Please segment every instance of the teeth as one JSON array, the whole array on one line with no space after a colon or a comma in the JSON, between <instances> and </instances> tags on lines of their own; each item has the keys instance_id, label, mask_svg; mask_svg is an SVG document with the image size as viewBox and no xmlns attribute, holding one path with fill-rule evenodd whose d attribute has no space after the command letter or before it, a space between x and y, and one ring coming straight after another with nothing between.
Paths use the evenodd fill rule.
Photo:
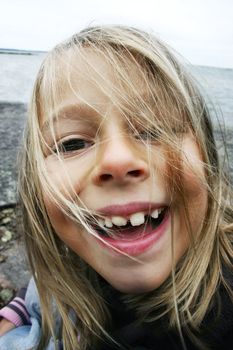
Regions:
<instances>
[{"instance_id":1,"label":"teeth","mask_svg":"<svg viewBox=\"0 0 233 350\"><path fill-rule=\"evenodd\" d=\"M125 217L117 216L113 216L112 219L112 223L117 226L125 226L127 223L127 219L123 218Z\"/></svg>"},{"instance_id":2,"label":"teeth","mask_svg":"<svg viewBox=\"0 0 233 350\"><path fill-rule=\"evenodd\" d=\"M109 218L105 218L105 227L111 228L112 226L113 228L113 224L111 219Z\"/></svg>"},{"instance_id":3,"label":"teeth","mask_svg":"<svg viewBox=\"0 0 233 350\"><path fill-rule=\"evenodd\" d=\"M103 227L105 224L105 220L99 218L97 219L98 223L98 226Z\"/></svg>"},{"instance_id":4,"label":"teeth","mask_svg":"<svg viewBox=\"0 0 233 350\"><path fill-rule=\"evenodd\" d=\"M144 223L145 221L145 214L143 212L139 212L139 213L132 214L130 217L130 222L132 226L138 226Z\"/></svg>"},{"instance_id":5,"label":"teeth","mask_svg":"<svg viewBox=\"0 0 233 350\"><path fill-rule=\"evenodd\" d=\"M159 210L157 209L156 209L151 213L151 217L155 219L158 218L159 214Z\"/></svg>"},{"instance_id":6,"label":"teeth","mask_svg":"<svg viewBox=\"0 0 233 350\"><path fill-rule=\"evenodd\" d=\"M112 228L114 223L115 226L125 226L127 225L127 221L129 220L132 226L138 226L144 224L145 220L145 215L148 215L143 212L139 212L131 215L128 219L121 216L106 217L103 221L103 219L98 219L99 226L102 227L104 226L108 228ZM159 215L164 209L165 208L159 208L161 209L156 209L151 212L150 216L155 219L157 219Z\"/></svg>"}]
</instances>

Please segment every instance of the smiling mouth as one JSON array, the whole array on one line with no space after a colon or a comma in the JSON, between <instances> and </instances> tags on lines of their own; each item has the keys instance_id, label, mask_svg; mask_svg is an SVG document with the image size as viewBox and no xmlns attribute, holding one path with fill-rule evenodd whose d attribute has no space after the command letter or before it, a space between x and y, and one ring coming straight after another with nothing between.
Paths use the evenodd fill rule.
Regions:
<instances>
[{"instance_id":1,"label":"smiling mouth","mask_svg":"<svg viewBox=\"0 0 233 350\"><path fill-rule=\"evenodd\" d=\"M162 224L168 212L168 206L163 208L159 209L151 214L144 215L135 213L131 218L125 219L124 218L124 222L121 217L105 218L105 220L100 220L102 224L98 225L93 225L94 229L102 239L106 239L108 242L108 239L131 241L137 240L157 231ZM108 227L105 227L106 223Z\"/></svg>"}]
</instances>

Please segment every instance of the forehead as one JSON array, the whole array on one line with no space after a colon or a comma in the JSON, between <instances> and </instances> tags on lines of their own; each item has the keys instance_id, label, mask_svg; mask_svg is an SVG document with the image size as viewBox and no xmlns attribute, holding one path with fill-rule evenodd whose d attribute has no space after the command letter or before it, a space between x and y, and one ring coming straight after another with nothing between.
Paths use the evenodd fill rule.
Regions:
<instances>
[{"instance_id":1,"label":"forehead","mask_svg":"<svg viewBox=\"0 0 233 350\"><path fill-rule=\"evenodd\" d=\"M118 51L114 49L110 51L100 50L84 47L67 49L63 52L57 55L54 61L47 63L48 74L48 78L43 86L40 102L39 122L41 126L45 123L49 123L58 117L77 114L72 111L83 111L78 115L87 116L92 116L94 111L96 115L107 117L113 109L118 112L128 120L134 119L134 121L145 119L150 123L164 120L169 124L180 120L184 115L181 106L177 106L177 99L173 89L169 88L170 84L166 84L166 79L162 79L161 72L152 70L150 66L143 55Z\"/></svg>"},{"instance_id":2,"label":"forehead","mask_svg":"<svg viewBox=\"0 0 233 350\"><path fill-rule=\"evenodd\" d=\"M48 85L44 84L41 112L39 116L39 120L42 130L48 126L51 121L63 121L64 123L68 120L95 120L97 115L100 123L103 116L107 117L116 112L120 115L125 118L126 122L130 121L148 123L159 123L159 126L164 121L168 126L182 119L185 113L181 113L181 108L176 108L175 98L171 92L159 77L158 75L151 75L143 60L143 56L135 56L125 52L121 54L113 50L111 52L99 51L89 48L83 48L79 49L71 48L56 57L55 63L50 75L51 79L47 79Z\"/></svg>"},{"instance_id":3,"label":"forehead","mask_svg":"<svg viewBox=\"0 0 233 350\"><path fill-rule=\"evenodd\" d=\"M62 63L63 67L61 70L59 85L62 86L62 101L73 98L78 101L97 105L101 103L113 101L117 97L123 97L122 94L132 94L132 92L137 90L139 93L139 87L143 89L143 85L142 78L139 73L136 63L125 54L120 59L116 57L111 57L104 52L97 52L90 48L85 48L80 50L80 52L69 52L67 57L65 56Z\"/></svg>"},{"instance_id":4,"label":"forehead","mask_svg":"<svg viewBox=\"0 0 233 350\"><path fill-rule=\"evenodd\" d=\"M89 48L83 48L79 49L71 48L57 55L55 59L47 63L47 79L43 85L41 96L41 112L39 116L39 122L43 124L48 122L56 116L60 116L60 111L64 111L64 107L75 106L81 105L93 110L100 115L105 115L107 110L113 107L120 109L131 108L136 100L142 100L142 96L146 96L147 84L146 84L143 70L137 61L125 53L120 55L112 49L111 53L100 50L99 51Z\"/></svg>"}]
</instances>

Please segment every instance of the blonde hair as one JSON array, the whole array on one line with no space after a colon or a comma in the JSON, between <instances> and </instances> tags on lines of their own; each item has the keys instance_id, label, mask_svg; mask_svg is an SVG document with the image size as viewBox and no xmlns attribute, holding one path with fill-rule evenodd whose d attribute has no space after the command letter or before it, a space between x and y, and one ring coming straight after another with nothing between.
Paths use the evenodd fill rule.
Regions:
<instances>
[{"instance_id":1,"label":"blonde hair","mask_svg":"<svg viewBox=\"0 0 233 350\"><path fill-rule=\"evenodd\" d=\"M48 54L41 67L36 80L25 133L25 145L21 164L19 189L23 210L26 246L30 264L40 296L42 319L42 338L38 348L43 349L51 335L55 338L60 335L54 333L54 316L51 310L54 302L62 320L61 334L65 349L85 349L94 344L103 336L108 337L105 327L110 315L102 297L97 275L84 261L66 247L54 231L51 225L44 205L42 189L50 195L62 210L92 233L87 217L92 214L76 199L76 203L60 194L50 181L44 163L44 147L48 147L41 133L41 120L44 116L53 128L50 116L56 111L64 80L72 90L71 68L75 70L72 59L76 55L84 55L87 49L93 50L110 63L120 85L114 88L114 101L136 133L133 123L127 116L133 111L140 111L132 116L152 138L159 137L167 150L169 169L167 180L172 196L177 196L186 208L185 218L192 243L185 255L173 269L168 279L156 290L147 294L126 296L127 302L137 310L138 317L151 323L167 314L170 327L178 329L182 337L182 329L186 330L191 338L198 329L209 308L214 295L221 282L229 290L222 269L223 265L231 266L232 252L231 240L233 227L232 222L231 193L219 162L210 119L206 104L190 75L179 62L172 50L154 36L137 29L120 26L105 26L85 29L56 47ZM182 180L180 140L187 129L191 130L200 149L205 170L205 179L203 185L208 193L208 206L204 222L196 240L190 229L188 212ZM129 80L128 69L132 63L138 67L139 76L147 88L153 107L148 104ZM75 323L70 317L70 310L74 311L78 318ZM106 94L108 87L100 86ZM77 332L81 340L77 343Z\"/></svg>"}]
</instances>

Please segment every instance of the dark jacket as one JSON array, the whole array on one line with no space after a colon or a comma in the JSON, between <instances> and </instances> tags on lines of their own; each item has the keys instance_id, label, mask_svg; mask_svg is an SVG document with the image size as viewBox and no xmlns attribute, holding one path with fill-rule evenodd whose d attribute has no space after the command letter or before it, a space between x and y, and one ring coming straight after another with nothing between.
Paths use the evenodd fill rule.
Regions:
<instances>
[{"instance_id":1,"label":"dark jacket","mask_svg":"<svg viewBox=\"0 0 233 350\"><path fill-rule=\"evenodd\" d=\"M183 350L180 336L176 330L171 330L165 322L158 321L154 324L144 323L139 324L135 323L135 316L133 311L128 310L122 301L121 294L110 287L108 292L107 301L110 306L110 311L113 319L113 323L109 331L112 337L121 344L128 350ZM197 339L201 340L205 349L216 350L233 350L233 302L223 286L220 286L215 296L210 309L203 321L200 328L200 332L196 334ZM187 350L200 350L195 340L191 341L187 334L183 329L183 335ZM120 348L108 342L99 345L98 350L105 350L118 349ZM228 274L229 280L233 287L233 281L232 274Z\"/></svg>"}]
</instances>

